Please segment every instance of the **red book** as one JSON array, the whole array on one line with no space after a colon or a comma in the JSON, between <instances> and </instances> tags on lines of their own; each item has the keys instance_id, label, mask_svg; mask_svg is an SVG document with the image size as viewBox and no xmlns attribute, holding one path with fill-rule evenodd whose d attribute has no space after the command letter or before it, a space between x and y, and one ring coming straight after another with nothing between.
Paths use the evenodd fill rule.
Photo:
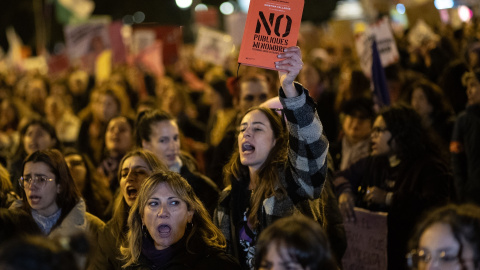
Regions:
<instances>
[{"instance_id":1,"label":"red book","mask_svg":"<svg viewBox=\"0 0 480 270\"><path fill-rule=\"evenodd\" d=\"M283 52L284 49L296 45L303 11L304 0L251 0L240 50L238 62L244 65L254 66L269 69L276 70L275 66L275 62L279 60L277 55Z\"/></svg>"}]
</instances>

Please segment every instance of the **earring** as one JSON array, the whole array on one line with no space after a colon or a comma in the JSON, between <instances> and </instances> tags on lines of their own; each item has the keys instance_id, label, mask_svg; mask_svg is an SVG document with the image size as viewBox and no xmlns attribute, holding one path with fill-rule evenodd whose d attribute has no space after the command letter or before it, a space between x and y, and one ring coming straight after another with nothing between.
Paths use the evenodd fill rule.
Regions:
<instances>
[{"instance_id":1,"label":"earring","mask_svg":"<svg viewBox=\"0 0 480 270\"><path fill-rule=\"evenodd\" d=\"M148 234L147 236L147 231L145 226L143 223L141 228L144 238L147 238Z\"/></svg>"},{"instance_id":2,"label":"earring","mask_svg":"<svg viewBox=\"0 0 480 270\"><path fill-rule=\"evenodd\" d=\"M189 223L187 223L187 227L190 229L193 229L194 223L193 225L193 221Z\"/></svg>"}]
</instances>

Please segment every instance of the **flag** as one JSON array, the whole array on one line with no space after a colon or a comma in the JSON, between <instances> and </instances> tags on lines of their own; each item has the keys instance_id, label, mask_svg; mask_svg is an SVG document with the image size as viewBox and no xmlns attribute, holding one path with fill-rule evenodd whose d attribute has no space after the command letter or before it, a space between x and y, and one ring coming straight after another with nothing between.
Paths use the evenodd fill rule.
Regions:
<instances>
[{"instance_id":1,"label":"flag","mask_svg":"<svg viewBox=\"0 0 480 270\"><path fill-rule=\"evenodd\" d=\"M390 105L390 97L388 88L385 74L380 58L376 42L377 41L373 40L372 45L372 81L374 94L377 104L381 107Z\"/></svg>"},{"instance_id":2,"label":"flag","mask_svg":"<svg viewBox=\"0 0 480 270\"><path fill-rule=\"evenodd\" d=\"M92 13L95 7L95 3L90 0L55 0L55 8L57 21L62 24L66 24L79 22L88 19Z\"/></svg>"}]
</instances>

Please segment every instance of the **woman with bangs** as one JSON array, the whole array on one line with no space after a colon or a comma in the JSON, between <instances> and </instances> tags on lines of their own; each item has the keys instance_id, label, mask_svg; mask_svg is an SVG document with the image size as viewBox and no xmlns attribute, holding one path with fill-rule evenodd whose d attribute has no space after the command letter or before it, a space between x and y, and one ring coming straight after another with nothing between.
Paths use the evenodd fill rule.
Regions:
<instances>
[{"instance_id":1,"label":"woman with bangs","mask_svg":"<svg viewBox=\"0 0 480 270\"><path fill-rule=\"evenodd\" d=\"M119 164L118 174L119 184L119 189L114 202L112 219L106 223L104 232L99 238L99 251L94 257L94 261L90 269L106 270L111 269L121 269L123 263L121 259L120 246L124 244L126 240L126 235L128 230L127 221L129 211L136 199L141 185L146 178L155 171L160 170L169 170L153 153L142 149L137 149L127 153L122 159Z\"/></svg>"},{"instance_id":2,"label":"woman with bangs","mask_svg":"<svg viewBox=\"0 0 480 270\"><path fill-rule=\"evenodd\" d=\"M303 65L300 49L296 47L289 47L278 57L283 60L276 63L281 84L279 96L286 119L286 132L279 116L269 108L257 107L251 108L244 114L239 126L236 149L229 162L224 168L224 178L226 183L230 184L223 192L217 209L214 215L214 223L221 229L227 240L227 251L239 259L243 269L253 269L256 242L259 234L277 219L297 213L301 213L319 222L323 221L321 195L327 172L326 158L328 149L328 141L323 134L323 128L315 109L315 104L304 87L294 82Z\"/></svg>"},{"instance_id":3,"label":"woman with bangs","mask_svg":"<svg viewBox=\"0 0 480 270\"><path fill-rule=\"evenodd\" d=\"M219 229L213 224L207 211L189 184L180 174L169 171L158 171L146 179L138 193L138 197L131 209L128 220L129 231L126 244L121 250L125 260L124 269L160 269L164 270L173 269L179 270L188 269L204 270L209 269L240 269L238 263L223 250L225 246L225 239Z\"/></svg>"}]
</instances>

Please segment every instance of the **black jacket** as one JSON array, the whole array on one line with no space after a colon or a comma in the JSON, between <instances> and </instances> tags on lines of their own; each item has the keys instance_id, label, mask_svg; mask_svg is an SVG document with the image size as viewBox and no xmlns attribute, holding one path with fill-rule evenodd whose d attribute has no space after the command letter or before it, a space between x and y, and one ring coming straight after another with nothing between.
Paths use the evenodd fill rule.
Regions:
<instances>
[{"instance_id":1,"label":"black jacket","mask_svg":"<svg viewBox=\"0 0 480 270\"><path fill-rule=\"evenodd\" d=\"M462 202L472 202L478 204L480 204L480 132L480 104L469 106L464 112L459 115L455 124L454 130L450 147L453 168L458 199Z\"/></svg>"}]
</instances>

